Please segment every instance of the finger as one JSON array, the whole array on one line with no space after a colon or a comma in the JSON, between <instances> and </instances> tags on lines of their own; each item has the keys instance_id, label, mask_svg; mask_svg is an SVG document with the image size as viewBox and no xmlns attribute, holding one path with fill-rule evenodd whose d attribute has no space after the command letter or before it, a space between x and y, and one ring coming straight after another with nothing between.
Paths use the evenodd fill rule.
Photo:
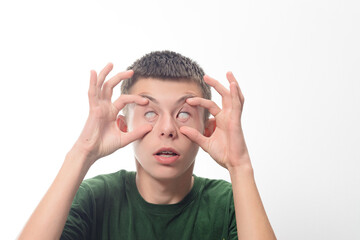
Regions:
<instances>
[{"instance_id":1,"label":"finger","mask_svg":"<svg viewBox=\"0 0 360 240\"><path fill-rule=\"evenodd\" d=\"M194 106L200 106L205 108L209 110L210 113L214 116L221 112L221 108L216 105L213 101L206 99L198 97L193 97L195 98L188 98L186 101L189 105Z\"/></svg>"},{"instance_id":2,"label":"finger","mask_svg":"<svg viewBox=\"0 0 360 240\"><path fill-rule=\"evenodd\" d=\"M98 92L99 94L101 90L101 89L107 75L109 74L113 67L113 64L112 63L108 63L104 68L99 74L97 82Z\"/></svg>"},{"instance_id":3,"label":"finger","mask_svg":"<svg viewBox=\"0 0 360 240\"><path fill-rule=\"evenodd\" d=\"M122 94L116 101L115 100L113 104L119 111L124 108L127 104L131 103L135 103L140 105L144 105L148 104L149 100L138 95L128 95Z\"/></svg>"},{"instance_id":4,"label":"finger","mask_svg":"<svg viewBox=\"0 0 360 240\"><path fill-rule=\"evenodd\" d=\"M124 133L121 144L122 144L122 148L123 147L136 140L141 138L146 134L152 130L152 126L149 124L145 125L144 125L130 132Z\"/></svg>"},{"instance_id":5,"label":"finger","mask_svg":"<svg viewBox=\"0 0 360 240\"><path fill-rule=\"evenodd\" d=\"M227 74L226 75L228 80L230 84L233 82L235 82L237 87L237 90L239 94L239 98L242 104L244 103L244 97L241 90L238 82L234 76L232 72L227 72Z\"/></svg>"},{"instance_id":6,"label":"finger","mask_svg":"<svg viewBox=\"0 0 360 240\"><path fill-rule=\"evenodd\" d=\"M104 83L103 88L103 97L110 100L112 96L113 92L113 88L121 82L122 80L130 78L133 74L134 73L133 70L128 70L130 71L121 72L116 75L109 80Z\"/></svg>"},{"instance_id":7,"label":"finger","mask_svg":"<svg viewBox=\"0 0 360 240\"><path fill-rule=\"evenodd\" d=\"M238 91L236 82L231 82L230 87L231 101L232 99L232 106L231 117L236 120L239 120L241 116L242 106L241 101L240 103L240 99L239 92Z\"/></svg>"},{"instance_id":8,"label":"finger","mask_svg":"<svg viewBox=\"0 0 360 240\"><path fill-rule=\"evenodd\" d=\"M204 78L205 82L209 84L210 86L214 87L217 92L222 96L222 107L223 109L227 109L231 108L231 104L230 91L223 86L220 82L215 79L210 77L207 75L205 75Z\"/></svg>"},{"instance_id":9,"label":"finger","mask_svg":"<svg viewBox=\"0 0 360 240\"><path fill-rule=\"evenodd\" d=\"M239 84L237 82L237 88L240 98L240 99L242 106L243 107L245 100L245 99L240 88Z\"/></svg>"},{"instance_id":10,"label":"finger","mask_svg":"<svg viewBox=\"0 0 360 240\"><path fill-rule=\"evenodd\" d=\"M242 109L245 101L245 99L240 88L238 84L237 85L237 89L240 99L242 107Z\"/></svg>"},{"instance_id":11,"label":"finger","mask_svg":"<svg viewBox=\"0 0 360 240\"><path fill-rule=\"evenodd\" d=\"M226 73L226 76L230 84L232 83L230 82L237 82L237 80L236 79L231 71L230 71Z\"/></svg>"},{"instance_id":12,"label":"finger","mask_svg":"<svg viewBox=\"0 0 360 240\"><path fill-rule=\"evenodd\" d=\"M217 92L223 97L229 95L229 91L218 81L216 79L209 77L211 76L205 75L204 77L204 81L211 86L214 87Z\"/></svg>"},{"instance_id":13,"label":"finger","mask_svg":"<svg viewBox=\"0 0 360 240\"><path fill-rule=\"evenodd\" d=\"M90 81L88 93L89 102L90 106L94 105L96 102L97 90L96 86L97 80L97 75L95 71L93 70L91 70L90 73Z\"/></svg>"},{"instance_id":14,"label":"finger","mask_svg":"<svg viewBox=\"0 0 360 240\"><path fill-rule=\"evenodd\" d=\"M193 128L185 126L183 126L180 128L180 132L185 135L192 141L198 144L200 147L206 151L207 151L208 147L208 138L207 138L200 133L200 132Z\"/></svg>"}]
</instances>

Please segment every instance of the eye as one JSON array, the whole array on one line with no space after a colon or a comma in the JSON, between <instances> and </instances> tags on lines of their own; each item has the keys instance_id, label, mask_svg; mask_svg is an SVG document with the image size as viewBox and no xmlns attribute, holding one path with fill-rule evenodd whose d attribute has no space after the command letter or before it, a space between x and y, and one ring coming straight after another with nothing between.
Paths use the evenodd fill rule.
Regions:
<instances>
[{"instance_id":1,"label":"eye","mask_svg":"<svg viewBox=\"0 0 360 240\"><path fill-rule=\"evenodd\" d=\"M144 115L147 120L151 120L155 118L156 117L156 113L153 111L149 111L144 114Z\"/></svg>"},{"instance_id":2,"label":"eye","mask_svg":"<svg viewBox=\"0 0 360 240\"><path fill-rule=\"evenodd\" d=\"M187 120L190 116L191 115L187 112L179 112L179 113L177 117L181 120Z\"/></svg>"}]
</instances>

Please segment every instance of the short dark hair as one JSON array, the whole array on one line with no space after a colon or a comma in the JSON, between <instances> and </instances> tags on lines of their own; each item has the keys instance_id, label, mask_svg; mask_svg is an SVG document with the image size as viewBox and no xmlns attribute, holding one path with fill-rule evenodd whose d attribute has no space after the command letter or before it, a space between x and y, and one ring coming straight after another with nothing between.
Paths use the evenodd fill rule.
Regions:
<instances>
[{"instance_id":1,"label":"short dark hair","mask_svg":"<svg viewBox=\"0 0 360 240\"><path fill-rule=\"evenodd\" d=\"M142 78L155 78L163 80L180 81L191 81L197 83L202 92L203 98L211 100L211 90L209 85L203 80L204 72L202 68L194 61L176 52L166 50L164 51L157 51L146 54L141 58L136 61L126 69L131 70L135 71L131 78L122 81L121 88L121 94L129 94L131 88L136 82L138 80ZM209 118L209 113L207 109L205 109L205 120Z\"/></svg>"}]
</instances>

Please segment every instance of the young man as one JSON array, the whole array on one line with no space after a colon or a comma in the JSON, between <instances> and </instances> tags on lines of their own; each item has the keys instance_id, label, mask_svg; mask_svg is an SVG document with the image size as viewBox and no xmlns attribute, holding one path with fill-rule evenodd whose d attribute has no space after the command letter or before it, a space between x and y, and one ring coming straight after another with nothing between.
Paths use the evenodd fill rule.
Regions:
<instances>
[{"instance_id":1,"label":"young man","mask_svg":"<svg viewBox=\"0 0 360 240\"><path fill-rule=\"evenodd\" d=\"M79 138L67 155L63 165L50 188L34 212L19 239L93 239L276 239L268 220L256 187L252 168L241 125L241 117L244 101L240 88L232 73L227 73L230 90L221 85L218 81L204 74L203 70L193 61L179 54L167 51L150 53L138 60L125 72L120 73L109 80L105 81L113 66L109 63L97 76L95 71L91 71L89 93L90 110L88 119ZM95 161L133 142L137 172L120 171L112 174L102 175L82 182L88 170ZM193 168L199 146L205 150L217 163L229 171L232 184L219 180L204 179L193 175ZM222 109L211 101L210 85L222 96ZM113 90L123 79L122 94L113 104L111 100ZM124 109L124 116L118 114ZM209 119L209 113L215 117Z\"/></svg>"}]
</instances>

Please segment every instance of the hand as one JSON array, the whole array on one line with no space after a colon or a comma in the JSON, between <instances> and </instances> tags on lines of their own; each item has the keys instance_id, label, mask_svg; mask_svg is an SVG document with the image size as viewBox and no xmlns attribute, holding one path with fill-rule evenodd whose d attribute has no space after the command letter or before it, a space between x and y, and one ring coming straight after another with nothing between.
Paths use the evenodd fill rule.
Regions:
<instances>
[{"instance_id":1,"label":"hand","mask_svg":"<svg viewBox=\"0 0 360 240\"><path fill-rule=\"evenodd\" d=\"M122 147L137 139L142 137L152 129L152 125L145 125L131 132L127 132L126 124L123 116L118 117L118 113L127 105L125 104L133 103L141 105L146 105L148 100L139 96L133 95L122 95L112 103L111 99L113 92L113 88L120 83L121 80L129 78L133 75L133 71L128 71L119 73L109 80L104 83L106 77L114 66L110 63L102 70L98 76L94 70L91 71L90 84L88 93L90 109L88 118L84 128L74 147L76 147L82 151L94 162L98 159L112 153Z\"/></svg>"},{"instance_id":2,"label":"hand","mask_svg":"<svg viewBox=\"0 0 360 240\"><path fill-rule=\"evenodd\" d=\"M214 88L222 97L222 109L216 105L213 101L201 98L188 98L187 103L193 106L200 106L208 109L215 119L209 119L207 129L205 130L205 136L196 130L185 126L181 127L180 131L190 139L199 145L204 151L208 152L215 161L222 166L228 169L232 167L245 166L251 166L251 165L241 125L241 116L244 103L244 97L238 84L235 78L231 72L228 72L226 76L230 84L230 91L223 86L220 82L206 75L204 77L205 82ZM206 134L209 129L210 127L210 134Z\"/></svg>"}]
</instances>

